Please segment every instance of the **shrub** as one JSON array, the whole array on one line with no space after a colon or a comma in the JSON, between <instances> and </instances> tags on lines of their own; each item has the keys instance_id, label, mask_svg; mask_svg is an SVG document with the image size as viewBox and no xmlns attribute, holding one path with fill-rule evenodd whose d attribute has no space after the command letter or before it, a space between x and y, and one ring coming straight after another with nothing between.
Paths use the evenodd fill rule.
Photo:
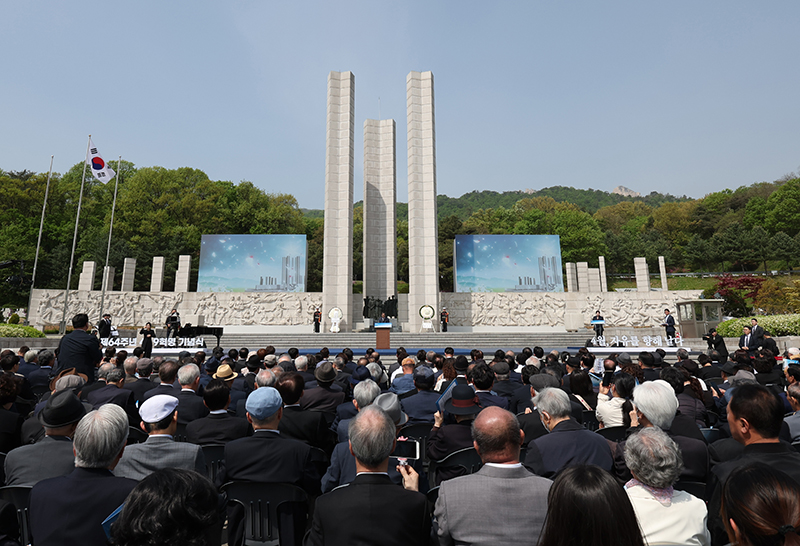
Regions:
<instances>
[{"instance_id":1,"label":"shrub","mask_svg":"<svg viewBox=\"0 0 800 546\"><path fill-rule=\"evenodd\" d=\"M784 315L757 316L759 325L774 336L800 335L800 314L788 314ZM738 337L742 335L742 330L743 326L750 326L750 317L745 317L724 321L717 326L717 332L724 337Z\"/></svg>"},{"instance_id":2,"label":"shrub","mask_svg":"<svg viewBox=\"0 0 800 546\"><path fill-rule=\"evenodd\" d=\"M8 337L12 338L16 337L25 338L41 338L46 337L44 333L33 327L10 324L0 324L0 337Z\"/></svg>"},{"instance_id":3,"label":"shrub","mask_svg":"<svg viewBox=\"0 0 800 546\"><path fill-rule=\"evenodd\" d=\"M19 324L20 320L20 318L18 314L17 313L13 313L9 318L8 320L8 324L10 324L14 325Z\"/></svg>"}]
</instances>

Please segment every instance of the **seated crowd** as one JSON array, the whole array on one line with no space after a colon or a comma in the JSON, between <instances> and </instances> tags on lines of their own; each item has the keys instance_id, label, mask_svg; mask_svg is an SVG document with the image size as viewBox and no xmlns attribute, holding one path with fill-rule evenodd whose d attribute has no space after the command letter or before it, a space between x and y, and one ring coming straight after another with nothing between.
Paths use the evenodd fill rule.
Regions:
<instances>
[{"instance_id":1,"label":"seated crowd","mask_svg":"<svg viewBox=\"0 0 800 546\"><path fill-rule=\"evenodd\" d=\"M686 350L613 354L599 360L585 347L573 354L525 348L519 353L499 350L487 359L477 348L467 357L447 348L442 355L424 349L411 356L401 347L385 363L378 351L302 354L296 348L279 355L274 347L204 351L152 358L92 345L83 353L63 343L59 350L0 352L0 449L4 454L4 485L30 487L29 537L35 545L242 544L247 532L245 503L237 503L237 483L291 484L307 499L307 519L280 518L281 543L325 544L618 545L669 544L800 544L800 454L796 449L800 434L800 364L781 365L770 349L734 352L727 361L715 351L692 360ZM2 517L8 503L0 500L0 544L18 544L20 531ZM75 330L85 332L86 314L74 319ZM786 356L794 362L800 351L791 347Z\"/></svg>"}]
</instances>

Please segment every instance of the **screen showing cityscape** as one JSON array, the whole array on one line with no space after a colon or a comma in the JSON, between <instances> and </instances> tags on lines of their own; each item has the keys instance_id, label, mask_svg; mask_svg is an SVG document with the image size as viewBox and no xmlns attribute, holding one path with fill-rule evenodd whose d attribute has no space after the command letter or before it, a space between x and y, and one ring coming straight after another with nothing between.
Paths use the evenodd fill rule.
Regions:
<instances>
[{"instance_id":1,"label":"screen showing cityscape","mask_svg":"<svg viewBox=\"0 0 800 546\"><path fill-rule=\"evenodd\" d=\"M305 292L307 242L305 235L202 235L197 292Z\"/></svg>"},{"instance_id":2,"label":"screen showing cityscape","mask_svg":"<svg viewBox=\"0 0 800 546\"><path fill-rule=\"evenodd\" d=\"M564 292L560 246L560 239L558 235L456 235L454 243L454 283L456 292Z\"/></svg>"}]
</instances>

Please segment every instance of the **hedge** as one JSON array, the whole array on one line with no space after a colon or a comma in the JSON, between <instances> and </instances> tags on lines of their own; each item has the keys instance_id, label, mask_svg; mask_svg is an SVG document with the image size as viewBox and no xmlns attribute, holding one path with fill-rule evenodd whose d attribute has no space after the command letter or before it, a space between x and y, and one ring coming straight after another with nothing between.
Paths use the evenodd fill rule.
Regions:
<instances>
[{"instance_id":1,"label":"hedge","mask_svg":"<svg viewBox=\"0 0 800 546\"><path fill-rule=\"evenodd\" d=\"M46 337L44 333L32 327L28 326L5 324L0 324L0 337L7 338L42 338Z\"/></svg>"},{"instance_id":2,"label":"hedge","mask_svg":"<svg viewBox=\"0 0 800 546\"><path fill-rule=\"evenodd\" d=\"M800 314L787 314L783 315L755 316L759 325L774 336L781 336L800 335ZM751 317L745 317L728 320L721 323L717 326L717 330L718 334L724 337L738 337L742 335L744 326L751 326Z\"/></svg>"}]
</instances>

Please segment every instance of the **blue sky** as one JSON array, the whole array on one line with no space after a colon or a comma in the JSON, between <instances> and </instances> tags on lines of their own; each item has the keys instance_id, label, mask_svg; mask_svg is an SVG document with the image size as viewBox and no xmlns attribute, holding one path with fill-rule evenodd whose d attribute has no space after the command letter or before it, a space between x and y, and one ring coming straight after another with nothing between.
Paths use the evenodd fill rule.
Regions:
<instances>
[{"instance_id":1,"label":"blue sky","mask_svg":"<svg viewBox=\"0 0 800 546\"><path fill-rule=\"evenodd\" d=\"M266 191L293 193L303 208L323 207L327 75L330 70L352 70L356 77L355 199L363 196L363 123L366 118L394 118L397 122L398 200L406 201L405 77L410 70L433 70L435 79L438 192L452 196L483 189L502 191L561 185L608 190L620 184L645 194L655 190L699 198L709 192L778 178L800 166L800 110L797 106L800 3L792 1L548 2L470 2L464 1L374 2L202 1L163 2L0 2L3 129L0 133L0 169L46 171L53 153L56 171L63 172L84 158L88 133L107 161L120 155L139 166L194 167L219 180L249 180Z\"/></svg>"}]
</instances>

